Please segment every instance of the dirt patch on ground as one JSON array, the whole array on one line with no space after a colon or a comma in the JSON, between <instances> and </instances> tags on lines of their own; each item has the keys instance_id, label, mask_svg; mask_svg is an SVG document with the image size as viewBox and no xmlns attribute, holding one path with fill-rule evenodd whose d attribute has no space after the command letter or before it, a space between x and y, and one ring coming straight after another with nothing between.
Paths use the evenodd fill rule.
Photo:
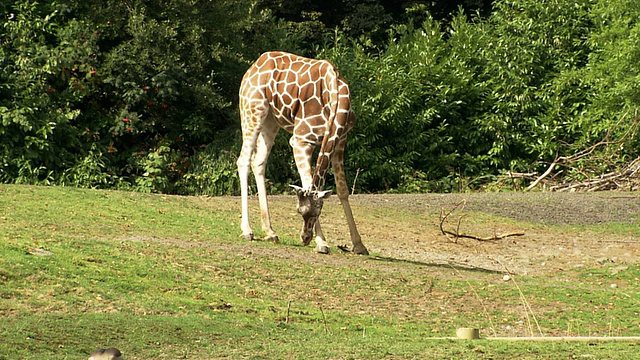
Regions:
<instances>
[{"instance_id":1,"label":"dirt patch on ground","mask_svg":"<svg viewBox=\"0 0 640 360\"><path fill-rule=\"evenodd\" d=\"M325 311L370 314L383 319L387 313L402 321L429 322L434 336L445 334L452 335L461 318L472 324L488 314L503 314L490 316L492 330L484 329L486 335L513 336L537 334L527 322L528 314L514 297L516 281L504 281L504 274L529 275L534 282L555 284L572 296L572 282L592 282L579 288L585 293L610 291L611 296L603 303L591 303L591 299L563 301L561 296L549 301L535 292L526 291L531 307L530 312L545 320L546 327L540 331L547 335L607 333L602 322L593 332L588 317L576 319L577 332L555 326L558 322L552 319L580 307L593 312L617 306L616 293L610 285L632 288L638 280L622 280L599 284L595 278L579 279L590 269L604 267L613 273L640 262L640 193L611 193L590 194L525 193L390 195L357 195L350 198L362 239L372 255L360 256L342 253L336 246L349 243L349 233L340 202L335 196L326 201L321 218L323 229L332 248L330 255L315 254L312 247L302 248L298 235L302 220L296 210L295 196L273 196L269 198L273 226L282 239L279 245L270 245L244 241L240 236L240 199L236 197L199 198L207 212L223 212L234 216L235 227L229 230L233 236L216 239L205 227L197 239L173 239L136 236L125 240L149 242L232 255L240 266L247 266L242 275L251 278L253 283L245 283L247 296L256 297L264 295L287 300L291 303L321 304ZM483 236L520 231L526 235L488 242L464 239L455 240L441 234L439 226L441 210L447 211L464 201L465 207L452 215L448 228L455 227L461 215L460 232ZM250 201L251 223L257 237L261 237L258 200L253 196ZM475 291L491 293L492 289L514 292L505 298L492 294L478 295ZM626 324L629 334L636 323L627 320ZM236 281L237 274L231 274L228 281ZM303 282L297 271L303 271ZM462 281L469 281L468 289ZM621 293L617 296L634 296Z\"/></svg>"},{"instance_id":2,"label":"dirt patch on ground","mask_svg":"<svg viewBox=\"0 0 640 360\"><path fill-rule=\"evenodd\" d=\"M605 192L601 193L497 193L463 194L377 195L357 195L350 198L363 241L375 258L392 261L405 261L438 267L442 266L500 273L509 272L526 275L547 273L579 267L590 267L605 263L617 263L636 264L640 256L640 231L619 230L606 224L640 224L640 193ZM329 242L333 245L333 254L325 257L292 254L284 249L274 250L274 256L301 256L301 261L316 261L322 263L349 263L335 246L349 242L349 234L339 201L334 197L326 202L322 217L322 225ZM270 198L274 226L278 232L296 238L301 221L295 210L295 199L291 196L275 196ZM464 208L451 216L448 228L456 227L461 216L459 232L481 236L489 236L521 230L526 235L490 242L462 239L456 241L441 234L439 227L440 210L448 211L464 200ZM251 205L256 220L258 203L254 199ZM288 254L275 254L281 250ZM605 225L596 228L591 225Z\"/></svg>"},{"instance_id":3,"label":"dirt patch on ground","mask_svg":"<svg viewBox=\"0 0 640 360\"><path fill-rule=\"evenodd\" d=\"M354 196L352 201L356 201L361 205L381 203L391 204L405 210L414 211L449 209L456 204L464 200L466 201L466 210L483 212L516 220L547 225L591 225L616 222L629 223L638 222L638 216L640 212L640 194L632 193L604 192L606 193L485 193L463 194L377 195L366 195Z\"/></svg>"}]
</instances>

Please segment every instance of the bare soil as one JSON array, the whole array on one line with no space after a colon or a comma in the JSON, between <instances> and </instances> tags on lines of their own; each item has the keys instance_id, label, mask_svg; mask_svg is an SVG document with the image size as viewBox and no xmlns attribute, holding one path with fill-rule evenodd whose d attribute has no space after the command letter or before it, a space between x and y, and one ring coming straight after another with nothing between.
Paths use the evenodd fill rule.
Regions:
<instances>
[{"instance_id":1,"label":"bare soil","mask_svg":"<svg viewBox=\"0 0 640 360\"><path fill-rule=\"evenodd\" d=\"M637 264L640 257L640 230L628 230L640 225L640 194L619 192L583 193L538 193L518 193L355 195L350 200L363 241L373 255L370 259L413 262L433 266L442 266L500 273L508 272L525 275L542 274L575 268L617 264ZM325 234L334 254L327 256L314 256L296 255L284 248L273 249L274 256L298 256L305 262L337 262L347 265L356 260L343 257L335 245L349 244L349 234L339 200L335 196L326 202L321 219ZM295 199L291 196L272 196L270 201L274 226L277 232L297 238L297 231L302 222L295 210ZM454 239L440 233L440 213L449 211L462 202L464 206L455 211L444 225L448 230L484 237L513 232L524 232L524 236L512 237L490 242L465 239ZM251 203L254 221L257 217L257 200Z\"/></svg>"}]
</instances>

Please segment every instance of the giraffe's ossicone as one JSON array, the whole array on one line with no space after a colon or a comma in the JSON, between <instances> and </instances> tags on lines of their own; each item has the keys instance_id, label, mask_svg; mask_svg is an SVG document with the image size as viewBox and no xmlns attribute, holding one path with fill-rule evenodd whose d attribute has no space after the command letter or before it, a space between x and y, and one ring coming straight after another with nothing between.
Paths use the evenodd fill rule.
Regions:
<instances>
[{"instance_id":1,"label":"giraffe's ossicone","mask_svg":"<svg viewBox=\"0 0 640 360\"><path fill-rule=\"evenodd\" d=\"M263 54L252 64L243 77L240 89L240 108L243 144L237 163L241 186L242 216L241 226L244 238L254 240L248 216L248 178L250 167L255 175L261 212L262 227L268 240L279 241L271 225L265 186L266 163L276 135L281 127L292 134L290 140L297 168L300 175L302 187L295 187L298 200L298 211L303 217L301 236L303 244L310 244L315 230L316 251L327 254L329 250L321 228L319 219L324 199L330 195L331 191L324 191L325 178L330 166L333 167L337 193L343 207L350 231L353 252L360 254L369 254L358 232L348 199L349 192L344 173L343 158L347 133L354 126L355 116L351 108L349 87L343 78L339 76L335 66L329 61L311 59L283 52L268 52ZM312 153L317 144L321 144L315 167L312 172Z\"/></svg>"}]
</instances>

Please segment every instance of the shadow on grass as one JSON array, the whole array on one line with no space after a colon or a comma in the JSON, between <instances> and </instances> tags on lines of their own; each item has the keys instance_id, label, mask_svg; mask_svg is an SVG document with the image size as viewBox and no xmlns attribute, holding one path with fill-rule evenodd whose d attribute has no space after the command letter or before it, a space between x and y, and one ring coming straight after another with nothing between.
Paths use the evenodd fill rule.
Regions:
<instances>
[{"instance_id":1,"label":"shadow on grass","mask_svg":"<svg viewBox=\"0 0 640 360\"><path fill-rule=\"evenodd\" d=\"M366 256L353 254L348 245L338 245L335 249L344 254L349 258L357 259L358 258L371 260L389 264L404 264L460 271L469 271L488 274L503 274L505 271L475 266L470 264L447 261L435 262L437 261L422 261L378 255L370 255ZM280 241L276 244L271 241L265 241L263 237L256 236L252 242L246 242L240 246L244 249L249 249L248 244L255 244L257 249L261 245L263 250L270 248L269 253L262 253L263 256L278 253L283 255L290 254L289 258L293 259L293 254L287 252L293 249L303 251L309 255L303 256L295 256L295 260L311 263L326 263L322 260L329 255L319 254L315 252L313 246L305 245L301 244L299 240L293 240L288 237L280 237Z\"/></svg>"},{"instance_id":2,"label":"shadow on grass","mask_svg":"<svg viewBox=\"0 0 640 360\"><path fill-rule=\"evenodd\" d=\"M390 263L401 263L421 266L442 268L458 270L459 271L471 271L484 273L497 274L501 274L504 272L498 270L479 267L467 264L456 263L452 262L426 262L407 259L402 259L383 256L370 256L369 259L377 261L385 262Z\"/></svg>"}]
</instances>

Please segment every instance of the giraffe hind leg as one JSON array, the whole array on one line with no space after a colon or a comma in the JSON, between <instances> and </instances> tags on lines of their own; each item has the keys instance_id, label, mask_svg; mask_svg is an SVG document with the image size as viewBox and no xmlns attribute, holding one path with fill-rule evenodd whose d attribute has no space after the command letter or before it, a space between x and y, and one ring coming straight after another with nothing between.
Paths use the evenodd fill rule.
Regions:
<instances>
[{"instance_id":1,"label":"giraffe hind leg","mask_svg":"<svg viewBox=\"0 0 640 360\"><path fill-rule=\"evenodd\" d=\"M241 95L240 103L243 143L237 162L238 172L241 190L241 196L242 218L241 222L242 236L248 241L254 240L254 235L249 221L248 200L248 179L253 155L256 149L257 141L261 131L261 123L263 123L267 115L266 111L268 104L264 103L257 106L253 103L246 101Z\"/></svg>"},{"instance_id":2,"label":"giraffe hind leg","mask_svg":"<svg viewBox=\"0 0 640 360\"><path fill-rule=\"evenodd\" d=\"M241 191L241 198L242 218L241 222L242 236L248 241L252 241L254 238L253 232L250 226L248 208L248 186L249 166L254 145L253 144L254 140L246 137L243 143L242 150L238 158L237 162Z\"/></svg>"},{"instance_id":3,"label":"giraffe hind leg","mask_svg":"<svg viewBox=\"0 0 640 360\"><path fill-rule=\"evenodd\" d=\"M271 117L267 117L266 121L263 122L262 128L258 137L256 145L256 150L251 161L251 166L255 177L259 200L261 215L262 228L265 233L265 241L279 242L279 239L271 224L270 215L266 194L265 175L267 161L276 136L278 132L279 128L276 122Z\"/></svg>"}]
</instances>

